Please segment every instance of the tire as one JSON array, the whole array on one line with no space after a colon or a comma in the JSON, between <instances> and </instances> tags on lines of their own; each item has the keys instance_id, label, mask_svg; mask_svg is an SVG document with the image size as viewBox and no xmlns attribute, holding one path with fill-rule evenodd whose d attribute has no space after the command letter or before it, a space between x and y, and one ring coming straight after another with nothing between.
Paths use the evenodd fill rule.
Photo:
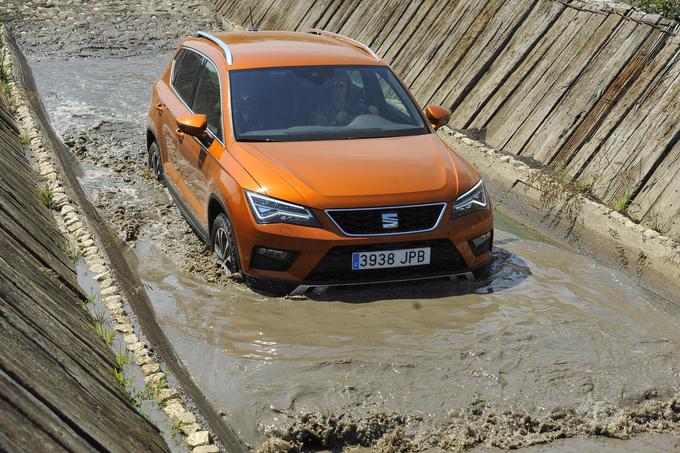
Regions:
<instances>
[{"instance_id":1,"label":"tire","mask_svg":"<svg viewBox=\"0 0 680 453\"><path fill-rule=\"evenodd\" d=\"M220 213L213 222L211 233L211 244L216 256L217 262L222 269L223 273L228 277L239 272L240 272L240 265L234 232L230 219L224 213Z\"/></svg>"},{"instance_id":2,"label":"tire","mask_svg":"<svg viewBox=\"0 0 680 453\"><path fill-rule=\"evenodd\" d=\"M154 174L155 179L163 183L163 168L162 161L160 153L160 149L157 142L153 141L149 147L148 152L148 166L150 167Z\"/></svg>"}]
</instances>

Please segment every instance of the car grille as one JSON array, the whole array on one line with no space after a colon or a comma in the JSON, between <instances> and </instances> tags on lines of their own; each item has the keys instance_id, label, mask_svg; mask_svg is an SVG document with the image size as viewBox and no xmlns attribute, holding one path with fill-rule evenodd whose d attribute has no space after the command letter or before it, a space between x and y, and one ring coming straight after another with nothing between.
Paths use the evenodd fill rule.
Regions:
<instances>
[{"instance_id":1,"label":"car grille","mask_svg":"<svg viewBox=\"0 0 680 453\"><path fill-rule=\"evenodd\" d=\"M410 206L361 209L329 209L325 211L345 235L356 236L396 234L419 232L432 230L436 227L442 213L446 206L446 203L429 204Z\"/></svg>"},{"instance_id":2,"label":"car grille","mask_svg":"<svg viewBox=\"0 0 680 453\"><path fill-rule=\"evenodd\" d=\"M466 263L452 242L446 239L423 241L403 242L392 244L379 244L333 247L308 276L302 284L315 285L327 285L415 279L451 275L468 271ZM429 265L413 266L383 269L351 270L352 254L353 252L383 251L423 247L431 247L431 260Z\"/></svg>"}]
</instances>

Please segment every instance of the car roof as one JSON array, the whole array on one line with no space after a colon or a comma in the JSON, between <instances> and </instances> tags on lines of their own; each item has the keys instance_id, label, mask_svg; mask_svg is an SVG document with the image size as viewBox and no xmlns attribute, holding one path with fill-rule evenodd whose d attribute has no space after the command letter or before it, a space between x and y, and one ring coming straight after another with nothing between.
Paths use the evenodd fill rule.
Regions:
<instances>
[{"instance_id":1,"label":"car roof","mask_svg":"<svg viewBox=\"0 0 680 453\"><path fill-rule=\"evenodd\" d=\"M211 35L203 34L222 41L228 48L233 63L228 66L228 70L254 68L292 66L337 65L385 65L371 50L359 43L343 36L321 31L307 32L254 31L252 32L231 32L215 33ZM203 41L212 39L194 35L192 39ZM219 46L218 42L212 45Z\"/></svg>"}]
</instances>

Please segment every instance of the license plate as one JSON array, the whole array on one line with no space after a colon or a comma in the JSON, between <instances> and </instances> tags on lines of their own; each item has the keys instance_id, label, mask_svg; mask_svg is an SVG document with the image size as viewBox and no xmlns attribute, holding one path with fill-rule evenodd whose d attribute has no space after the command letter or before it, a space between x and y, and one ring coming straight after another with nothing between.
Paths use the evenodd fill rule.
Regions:
<instances>
[{"instance_id":1,"label":"license plate","mask_svg":"<svg viewBox=\"0 0 680 453\"><path fill-rule=\"evenodd\" d=\"M358 270L388 268L422 265L430 264L430 247L425 248L419 248L395 250L371 252L354 252L352 255L352 270Z\"/></svg>"}]
</instances>

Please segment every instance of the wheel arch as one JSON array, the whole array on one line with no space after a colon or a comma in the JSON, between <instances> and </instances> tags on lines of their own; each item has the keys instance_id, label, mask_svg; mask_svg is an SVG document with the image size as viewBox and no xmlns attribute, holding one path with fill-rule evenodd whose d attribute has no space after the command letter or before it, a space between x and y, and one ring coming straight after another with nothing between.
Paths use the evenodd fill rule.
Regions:
<instances>
[{"instance_id":1,"label":"wheel arch","mask_svg":"<svg viewBox=\"0 0 680 453\"><path fill-rule=\"evenodd\" d=\"M213 193L209 197L207 213L208 221L208 237L212 242L212 232L213 224L215 219L220 213L224 213L227 217L231 218L228 210L226 206L218 196Z\"/></svg>"}]
</instances>

